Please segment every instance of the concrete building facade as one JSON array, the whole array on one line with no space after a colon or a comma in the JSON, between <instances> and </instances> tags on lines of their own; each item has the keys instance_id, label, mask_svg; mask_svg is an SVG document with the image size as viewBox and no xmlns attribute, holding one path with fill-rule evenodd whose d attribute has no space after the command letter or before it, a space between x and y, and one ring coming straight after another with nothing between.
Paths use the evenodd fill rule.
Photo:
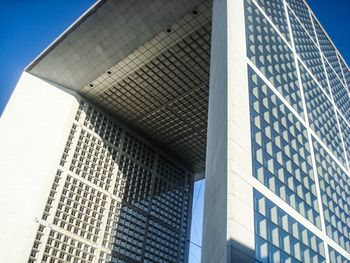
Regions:
<instances>
[{"instance_id":1,"label":"concrete building facade","mask_svg":"<svg viewBox=\"0 0 350 263\"><path fill-rule=\"evenodd\" d=\"M0 234L0 262L188 262L193 182L206 176L204 212L202 262L305 262L350 263L350 69L305 1L299 0L178 0L121 1L101 0L92 7L26 68L5 110L0 122L1 171L0 198Z\"/></svg>"}]
</instances>

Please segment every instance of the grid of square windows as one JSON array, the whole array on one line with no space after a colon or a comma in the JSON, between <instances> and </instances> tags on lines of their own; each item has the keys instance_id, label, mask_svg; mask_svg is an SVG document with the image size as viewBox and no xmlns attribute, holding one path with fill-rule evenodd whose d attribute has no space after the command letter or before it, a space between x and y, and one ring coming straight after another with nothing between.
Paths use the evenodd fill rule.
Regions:
<instances>
[{"instance_id":1,"label":"grid of square windows","mask_svg":"<svg viewBox=\"0 0 350 263\"><path fill-rule=\"evenodd\" d=\"M310 14L308 8L304 2L303 0L287 0L287 2L295 15L296 15L302 24L314 41L315 43L316 41L316 39L314 30Z\"/></svg>"},{"instance_id":2,"label":"grid of square windows","mask_svg":"<svg viewBox=\"0 0 350 263\"><path fill-rule=\"evenodd\" d=\"M295 47L297 53L305 63L312 72L319 82L323 88L327 91L327 85L324 67L323 66L320 52L318 48L312 39L293 14L290 11L289 14Z\"/></svg>"},{"instance_id":3,"label":"grid of square windows","mask_svg":"<svg viewBox=\"0 0 350 263\"><path fill-rule=\"evenodd\" d=\"M33 263L37 262L37 255L40 251L40 249L42 246L42 240L44 233L45 226L43 225L39 225L36 235L35 239L30 255L28 262L29 263Z\"/></svg>"},{"instance_id":4,"label":"grid of square windows","mask_svg":"<svg viewBox=\"0 0 350 263\"><path fill-rule=\"evenodd\" d=\"M293 108L302 116L304 115L302 106L301 93L298 83L297 73L293 53L286 43L268 21L251 0L245 0L247 39L247 53L248 57L265 76L284 97Z\"/></svg>"},{"instance_id":5,"label":"grid of square windows","mask_svg":"<svg viewBox=\"0 0 350 263\"><path fill-rule=\"evenodd\" d=\"M347 156L349 161L350 161L350 125L342 118L344 117L339 116L339 121L343 137L344 144Z\"/></svg>"},{"instance_id":6,"label":"grid of square windows","mask_svg":"<svg viewBox=\"0 0 350 263\"><path fill-rule=\"evenodd\" d=\"M142 163L143 165L148 166L151 170L153 167L155 156L155 151L149 146L138 139L129 132L127 131L125 135L125 137L123 147L123 151L136 160Z\"/></svg>"},{"instance_id":7,"label":"grid of square windows","mask_svg":"<svg viewBox=\"0 0 350 263\"><path fill-rule=\"evenodd\" d=\"M111 145L105 142L99 137L92 134L89 130L82 128L79 135L77 144L75 148L72 160L70 166L70 171L77 175L78 175L100 187L106 190L109 190L111 183L113 174L115 173L116 167L115 168L118 155L118 145Z\"/></svg>"},{"instance_id":8,"label":"grid of square windows","mask_svg":"<svg viewBox=\"0 0 350 263\"><path fill-rule=\"evenodd\" d=\"M58 226L93 242L97 242L100 235L104 211L105 209L107 196L103 194L99 191L68 175L64 184L64 185L53 223Z\"/></svg>"},{"instance_id":9,"label":"grid of square windows","mask_svg":"<svg viewBox=\"0 0 350 263\"><path fill-rule=\"evenodd\" d=\"M44 254L41 262L58 263L64 263L68 262L75 263L75 262L82 263L87 263L92 262L95 256L96 248L89 245L85 243L71 237L63 234L52 229L49 233L48 239L44 250Z\"/></svg>"},{"instance_id":10,"label":"grid of square windows","mask_svg":"<svg viewBox=\"0 0 350 263\"><path fill-rule=\"evenodd\" d=\"M48 218L52 213L53 208L53 204L58 195L57 194L60 181L62 177L62 172L59 168L56 172L56 174L50 191L49 195L42 217L43 220L47 220Z\"/></svg>"},{"instance_id":11,"label":"grid of square windows","mask_svg":"<svg viewBox=\"0 0 350 263\"><path fill-rule=\"evenodd\" d=\"M165 262L185 262L185 249L188 238L188 219L193 179L188 171L176 162L159 151L150 144L89 103L82 101L77 111L60 163L60 169L57 171L42 219L54 225L56 233L51 232L47 242L42 244L41 233L38 229L39 239L34 242L30 259L32 263L42 260L46 262L89 262L97 256L99 263L116 262L159 262L159 258ZM60 245L61 239L70 232L69 237L75 245L85 248L82 253L69 245ZM40 249L47 249L42 258L36 258ZM95 255L95 248L102 245L101 251ZM85 246L92 248L92 252L87 254ZM51 246L57 243L57 249Z\"/></svg>"},{"instance_id":12,"label":"grid of square windows","mask_svg":"<svg viewBox=\"0 0 350 263\"><path fill-rule=\"evenodd\" d=\"M120 213L120 210L122 206L122 203L118 201L113 198L110 205L107 218L107 222L105 228L102 245L106 248L111 249L115 241L115 236L116 226L117 226ZM106 253L103 253L101 257L106 259L107 261L108 259Z\"/></svg>"},{"instance_id":13,"label":"grid of square windows","mask_svg":"<svg viewBox=\"0 0 350 263\"><path fill-rule=\"evenodd\" d=\"M148 231L147 218L147 211L141 211L136 209L132 206L123 205L119 210L117 222L117 226L115 228L113 233L114 239L112 247L111 259L115 258L127 260L135 260L135 262L142 262L143 244L146 235L146 231Z\"/></svg>"},{"instance_id":14,"label":"grid of square windows","mask_svg":"<svg viewBox=\"0 0 350 263\"><path fill-rule=\"evenodd\" d=\"M284 0L256 0L257 4L261 7L268 16L278 28L285 38L289 41L290 39L287 20L285 12L284 4Z\"/></svg>"},{"instance_id":15,"label":"grid of square windows","mask_svg":"<svg viewBox=\"0 0 350 263\"><path fill-rule=\"evenodd\" d=\"M302 262L325 263L325 254L323 241L292 217L290 216L271 201L254 189L254 202L255 240L255 255L257 262L266 263L270 263L281 262L285 263L290 262Z\"/></svg>"},{"instance_id":16,"label":"grid of square windows","mask_svg":"<svg viewBox=\"0 0 350 263\"><path fill-rule=\"evenodd\" d=\"M342 71L339 62L336 50L326 34L322 29L320 25L313 16L313 20L315 28L315 29L319 43L322 52L328 61L332 66L339 78L342 78Z\"/></svg>"},{"instance_id":17,"label":"grid of square windows","mask_svg":"<svg viewBox=\"0 0 350 263\"><path fill-rule=\"evenodd\" d=\"M160 178L171 183L175 185L177 185L182 182L184 173L186 173L185 169L180 167L170 160L170 159L163 156L159 156L157 164L157 167L156 172Z\"/></svg>"},{"instance_id":18,"label":"grid of square windows","mask_svg":"<svg viewBox=\"0 0 350 263\"><path fill-rule=\"evenodd\" d=\"M152 188L152 181L153 175L151 170L147 169L147 166L142 165L141 163L135 162L132 158L125 154L122 154L119 163L119 168L120 172L117 177L116 184L113 192L117 195L126 203L139 204L137 203L143 202L143 203L150 200Z\"/></svg>"},{"instance_id":19,"label":"grid of square windows","mask_svg":"<svg viewBox=\"0 0 350 263\"><path fill-rule=\"evenodd\" d=\"M339 55L339 59L342 69L345 81L345 85L346 85L349 92L350 92L350 71L349 69L342 58Z\"/></svg>"},{"instance_id":20,"label":"grid of square windows","mask_svg":"<svg viewBox=\"0 0 350 263\"><path fill-rule=\"evenodd\" d=\"M182 189L177 189L172 186L168 186L168 189L162 193L158 193L154 195L152 202L152 206L150 211L150 215L156 219L154 220L159 220L166 224L173 229L180 230L181 225L180 225L182 217L181 218L182 202L183 196ZM175 188L175 191L170 189ZM168 209L171 207L173 209Z\"/></svg>"},{"instance_id":21,"label":"grid of square windows","mask_svg":"<svg viewBox=\"0 0 350 263\"><path fill-rule=\"evenodd\" d=\"M178 249L176 244L179 242L179 235L177 231L161 224L155 219L151 218L149 222L147 238L145 244L145 262L176 262L178 254Z\"/></svg>"},{"instance_id":22,"label":"grid of square windows","mask_svg":"<svg viewBox=\"0 0 350 263\"><path fill-rule=\"evenodd\" d=\"M350 99L349 94L346 88L341 82L330 65L326 62L326 67L329 81L330 87L333 97L335 104L340 111L347 120L350 121Z\"/></svg>"},{"instance_id":23,"label":"grid of square windows","mask_svg":"<svg viewBox=\"0 0 350 263\"><path fill-rule=\"evenodd\" d=\"M331 101L324 92L313 79L303 66L300 63L300 72L307 110L310 126L314 131L317 135L337 157L345 166L345 158L341 140L340 133L338 126L334 107Z\"/></svg>"},{"instance_id":24,"label":"grid of square windows","mask_svg":"<svg viewBox=\"0 0 350 263\"><path fill-rule=\"evenodd\" d=\"M348 240L349 231L348 226L348 205L350 198L338 195L341 188L346 192L350 187L339 181L340 176L335 172L343 171L343 180L350 180L343 167L347 167L346 156L349 152L350 140L350 126L348 125L350 116L350 105L349 88L350 72L347 66L318 22L311 13L303 0L286 0L288 15L291 26L291 31L299 61L300 80L304 91L306 110L311 128L317 136L342 164L341 169L325 149L322 153L327 153L328 168L323 167L327 172L327 169L334 169L334 175L338 181L327 182L331 176L320 175L321 200L323 207L327 234L346 250L349 251ZM295 197L292 206L285 190L281 187L287 168L282 171L278 169L286 162L277 160L283 160L282 151L276 147L276 132L290 135L277 124L277 119L282 123L286 121L280 116L277 107L287 117L292 114L284 104L281 108L278 104L283 104L274 93L274 89L269 90L268 85L258 75L262 73L275 88L285 97L287 102L303 117L302 106L300 106L301 112L279 89L273 79L273 66L280 62L270 63L274 55L269 46L269 39L276 45L279 33L270 34L274 31L263 13L269 16L282 35L283 34L277 22L272 19L269 10L265 10L263 1L245 0L247 43L247 56L256 66L260 72L257 74L249 68L250 105L252 129L253 175L261 182L320 229L321 225L310 151L310 143L307 138L307 132L302 123L297 124L302 128L304 135L302 155L307 156L306 163L310 168L309 179L311 178L311 195L301 199L308 200L312 197L313 205L309 211L316 212L316 216L309 217L298 210L300 206L295 204ZM281 43L285 45L285 53L291 52L290 46L281 39ZM287 129L292 127L294 134L297 129L288 122ZM266 262L275 262L267 253ZM261 6L264 12L259 11L256 7L257 3ZM302 181L302 185L307 187L310 183ZM337 262L342 262L345 258L340 259L338 254ZM334 254L331 258L331 262L336 262ZM300 192L297 188L293 188L294 193ZM317 162L317 169L322 172L318 166L322 165ZM290 61L294 64L294 56ZM277 143L281 143L278 137ZM301 177L298 173L296 177ZM265 248L269 247L265 243ZM278 49L282 50L277 44Z\"/></svg>"},{"instance_id":25,"label":"grid of square windows","mask_svg":"<svg viewBox=\"0 0 350 263\"><path fill-rule=\"evenodd\" d=\"M314 148L317 170L318 174L324 215L327 235L331 238L347 251L350 251L350 178L337 164L321 145L314 140L313 144Z\"/></svg>"},{"instance_id":26,"label":"grid of square windows","mask_svg":"<svg viewBox=\"0 0 350 263\"><path fill-rule=\"evenodd\" d=\"M302 215L319 228L321 227L318 206L315 182L311 159L311 156L306 129L303 125L286 106L268 87L258 75L250 68L248 69L249 78L250 103L252 138L253 175L262 183Z\"/></svg>"},{"instance_id":27,"label":"grid of square windows","mask_svg":"<svg viewBox=\"0 0 350 263\"><path fill-rule=\"evenodd\" d=\"M92 106L93 105L86 104L84 111L86 112L86 116L84 122L83 120L83 125L91 131L92 131L99 135L99 136L104 143L112 145L117 148L118 148L120 142L122 129L120 125L115 121L102 112ZM78 112L79 114L79 109Z\"/></svg>"},{"instance_id":28,"label":"grid of square windows","mask_svg":"<svg viewBox=\"0 0 350 263\"><path fill-rule=\"evenodd\" d=\"M60 161L60 166L64 167L66 165L69 154L69 153L71 150L74 138L75 138L77 130L78 129L76 124L74 123L73 123L66 143L65 148ZM76 115L77 117L77 114Z\"/></svg>"},{"instance_id":29,"label":"grid of square windows","mask_svg":"<svg viewBox=\"0 0 350 263\"><path fill-rule=\"evenodd\" d=\"M159 262L159 258L167 262L176 261L178 255L186 253L183 249L186 239L180 241L181 229L181 222L185 222L188 214L189 199L189 193L182 190L186 184L186 170L176 165L169 159L158 153L139 138L126 129L119 157L118 167L113 193L120 198L121 202L113 200L109 216L113 214L112 210L116 213L115 217L110 217L106 229L103 244L112 250L100 256L102 262L108 258L112 261ZM159 178L163 180L164 185L157 182ZM187 200L183 208L183 200ZM152 256L152 251L156 251L156 254ZM188 234L187 228L185 234Z\"/></svg>"},{"instance_id":30,"label":"grid of square windows","mask_svg":"<svg viewBox=\"0 0 350 263\"><path fill-rule=\"evenodd\" d=\"M185 215L189 214L190 196L190 186L187 182L191 180L186 174L184 177L185 170L177 165L171 162L168 158L160 157L157 166L157 171L152 202L150 210L149 227L145 248L145 262L157 262L161 261L168 262L184 262L185 248L188 239L187 220L187 216L180 217L182 210ZM180 244L179 250L175 253L173 249L176 243ZM185 183L180 178L181 174L185 179ZM164 249L158 250L157 247L163 247Z\"/></svg>"},{"instance_id":31,"label":"grid of square windows","mask_svg":"<svg viewBox=\"0 0 350 263\"><path fill-rule=\"evenodd\" d=\"M333 263L350 263L350 260L348 260L334 249L331 247L329 247L329 254L330 262Z\"/></svg>"}]
</instances>

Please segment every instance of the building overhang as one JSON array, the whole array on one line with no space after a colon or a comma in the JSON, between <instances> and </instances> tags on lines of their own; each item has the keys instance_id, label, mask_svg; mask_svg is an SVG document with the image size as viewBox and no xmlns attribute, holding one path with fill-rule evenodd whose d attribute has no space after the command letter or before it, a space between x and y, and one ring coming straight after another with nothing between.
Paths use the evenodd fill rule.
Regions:
<instances>
[{"instance_id":1,"label":"building overhang","mask_svg":"<svg viewBox=\"0 0 350 263\"><path fill-rule=\"evenodd\" d=\"M146 1L128 0L121 1L103 0L98 2L81 17L27 67L25 71L44 79L59 84L75 91L105 111L123 122L199 174L204 168L206 149L211 31L212 7L211 0L150 0Z\"/></svg>"}]
</instances>

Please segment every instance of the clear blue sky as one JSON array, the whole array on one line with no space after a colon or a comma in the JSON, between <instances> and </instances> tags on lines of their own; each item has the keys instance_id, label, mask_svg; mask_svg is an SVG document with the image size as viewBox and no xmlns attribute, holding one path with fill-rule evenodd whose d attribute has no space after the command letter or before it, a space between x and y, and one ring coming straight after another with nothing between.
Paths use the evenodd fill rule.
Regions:
<instances>
[{"instance_id":1,"label":"clear blue sky","mask_svg":"<svg viewBox=\"0 0 350 263\"><path fill-rule=\"evenodd\" d=\"M2 112L23 69L46 47L73 22L88 8L96 1L92 0L0 0L0 10L1 10L0 23L0 117ZM308 0L308 2L347 62L350 63L350 48L348 47L350 42L350 21L349 17L350 5L350 0Z\"/></svg>"},{"instance_id":2,"label":"clear blue sky","mask_svg":"<svg viewBox=\"0 0 350 263\"><path fill-rule=\"evenodd\" d=\"M192 213L191 236L190 240L191 240L190 246L189 261L191 263L200 263L201 254L202 236L203 211L204 199L205 180L202 180L195 183L194 189L193 200Z\"/></svg>"},{"instance_id":3,"label":"clear blue sky","mask_svg":"<svg viewBox=\"0 0 350 263\"><path fill-rule=\"evenodd\" d=\"M93 0L0 0L0 8L1 12L0 23L0 116L24 68L46 47L73 22L88 8L96 1ZM309 4L324 27L340 51L347 62L350 63L350 50L349 46L350 42L350 20L349 16L350 6L350 0L308 0ZM194 197L194 205L197 203L193 216L191 242L201 246L202 226L204 182L197 182L195 186ZM200 248L192 244L190 254L190 263L198 263L200 260Z\"/></svg>"},{"instance_id":4,"label":"clear blue sky","mask_svg":"<svg viewBox=\"0 0 350 263\"><path fill-rule=\"evenodd\" d=\"M84 12L96 1L92 0L0 0L0 9L1 13L0 18L0 116L24 68Z\"/></svg>"}]
</instances>

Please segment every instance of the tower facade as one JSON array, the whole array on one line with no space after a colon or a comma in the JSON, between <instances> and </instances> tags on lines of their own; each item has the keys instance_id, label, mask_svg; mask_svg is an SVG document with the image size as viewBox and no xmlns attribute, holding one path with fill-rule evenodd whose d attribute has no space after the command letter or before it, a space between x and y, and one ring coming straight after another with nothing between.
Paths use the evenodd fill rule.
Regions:
<instances>
[{"instance_id":1,"label":"tower facade","mask_svg":"<svg viewBox=\"0 0 350 263\"><path fill-rule=\"evenodd\" d=\"M0 135L2 181L0 185L0 234L0 262L188 262L193 182L205 176L206 181L204 213L202 262L322 262L329 263L350 262L350 71L346 63L304 0L175 0L123 1L101 0L93 6L26 68L1 118Z\"/></svg>"},{"instance_id":2,"label":"tower facade","mask_svg":"<svg viewBox=\"0 0 350 263\"><path fill-rule=\"evenodd\" d=\"M189 226L192 201L193 173L137 134L75 93L58 86L54 86L24 72L2 120L2 138L10 138L18 132L17 140L23 145L14 152L12 140L2 142L3 150L8 153L4 158L3 171L12 176L3 180L4 211L1 215L3 221L9 222L6 228L2 228L2 234L8 238L2 240L3 246L9 249L2 251L1 256L5 262L186 262L188 252ZM38 97L26 105L25 100L34 94ZM16 114L12 115L11 105L16 107ZM30 255L26 251L32 238ZM26 122L26 129L22 126Z\"/></svg>"},{"instance_id":3,"label":"tower facade","mask_svg":"<svg viewBox=\"0 0 350 263\"><path fill-rule=\"evenodd\" d=\"M350 262L349 216L348 212L350 179L349 172L349 69L345 62L305 1L291 0L262 1L246 0L242 1L213 1L212 40L206 170L206 181L203 250L203 262Z\"/></svg>"}]
</instances>

